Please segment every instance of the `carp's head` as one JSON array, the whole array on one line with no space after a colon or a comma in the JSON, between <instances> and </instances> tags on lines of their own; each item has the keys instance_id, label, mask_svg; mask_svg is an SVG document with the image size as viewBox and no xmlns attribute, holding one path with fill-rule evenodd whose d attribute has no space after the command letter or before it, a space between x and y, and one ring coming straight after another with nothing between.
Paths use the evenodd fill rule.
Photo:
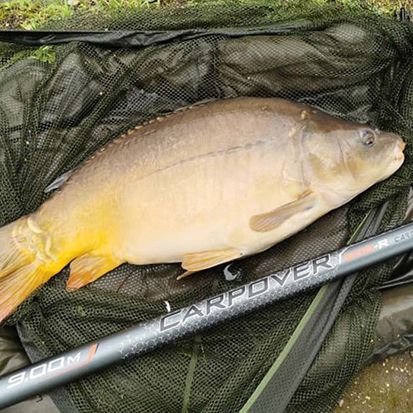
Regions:
<instances>
[{"instance_id":1,"label":"carp's head","mask_svg":"<svg viewBox=\"0 0 413 413\"><path fill-rule=\"evenodd\" d=\"M385 179L397 171L404 161L404 153L405 143L399 135L388 132L383 132L365 125L340 120L316 111L311 111L311 115L303 129L303 145L307 173L311 176L310 180L316 183L318 189L322 191L328 201L337 206L343 204L376 183Z\"/></svg>"}]
</instances>

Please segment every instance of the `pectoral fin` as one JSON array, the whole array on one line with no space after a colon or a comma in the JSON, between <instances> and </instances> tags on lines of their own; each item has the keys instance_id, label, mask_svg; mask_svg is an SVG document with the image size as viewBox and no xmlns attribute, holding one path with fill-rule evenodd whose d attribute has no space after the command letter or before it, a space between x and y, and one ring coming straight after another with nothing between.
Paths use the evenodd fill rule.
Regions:
<instances>
[{"instance_id":1,"label":"pectoral fin","mask_svg":"<svg viewBox=\"0 0 413 413\"><path fill-rule=\"evenodd\" d=\"M182 266L186 271L185 273L178 277L178 279L183 278L191 273L203 270L239 258L243 255L240 251L234 248L228 248L226 249L215 250L211 250L195 253L191 253L187 254L183 257Z\"/></svg>"},{"instance_id":2,"label":"pectoral fin","mask_svg":"<svg viewBox=\"0 0 413 413\"><path fill-rule=\"evenodd\" d=\"M267 213L256 215L250 218L250 228L257 232L267 232L273 230L288 219L297 214L312 209L315 204L315 200L314 193L309 190L302 193L296 200L281 206Z\"/></svg>"},{"instance_id":3,"label":"pectoral fin","mask_svg":"<svg viewBox=\"0 0 413 413\"><path fill-rule=\"evenodd\" d=\"M122 263L112 257L103 255L87 254L75 259L70 265L70 275L66 285L67 289L72 290L76 290L96 280L108 272L117 267Z\"/></svg>"}]
</instances>

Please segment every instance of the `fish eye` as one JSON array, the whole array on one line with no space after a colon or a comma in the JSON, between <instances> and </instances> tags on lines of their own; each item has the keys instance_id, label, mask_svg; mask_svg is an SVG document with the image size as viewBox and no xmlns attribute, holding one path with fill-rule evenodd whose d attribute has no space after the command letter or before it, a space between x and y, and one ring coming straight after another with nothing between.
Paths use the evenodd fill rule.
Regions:
<instances>
[{"instance_id":1,"label":"fish eye","mask_svg":"<svg viewBox=\"0 0 413 413\"><path fill-rule=\"evenodd\" d=\"M370 147L374 146L374 145L376 141L376 137L375 133L371 130L367 129L365 129L360 132L360 134L361 140L363 145Z\"/></svg>"}]
</instances>

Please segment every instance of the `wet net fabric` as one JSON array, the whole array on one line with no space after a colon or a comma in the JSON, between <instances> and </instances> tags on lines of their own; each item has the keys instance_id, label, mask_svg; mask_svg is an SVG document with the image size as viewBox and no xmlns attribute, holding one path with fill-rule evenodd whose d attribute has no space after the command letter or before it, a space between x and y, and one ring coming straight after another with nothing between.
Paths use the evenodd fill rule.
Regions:
<instances>
[{"instance_id":1,"label":"wet net fabric","mask_svg":"<svg viewBox=\"0 0 413 413\"><path fill-rule=\"evenodd\" d=\"M0 44L0 225L4 224L36 209L48 197L43 191L54 179L75 167L103 145L139 123L202 100L238 96L281 97L313 105L335 116L372 125L402 134L407 143L405 164L394 176L374 187L344 207L327 215L297 235L263 253L234 263L229 270L238 277L231 281L226 281L222 265L182 281L176 281L180 265L122 266L96 282L76 292L66 292L67 269L52 279L33 297L23 304L8 323L16 324L33 359L50 356L164 313L169 305L174 309L343 245L370 211L389 201L379 231L398 225L404 217L409 187L413 179L412 157L413 123L413 26L375 17L312 18L282 24L264 8L233 7L205 12L182 8L180 17L168 9L122 18L80 18L52 24L49 28L73 28L109 30L104 40L84 42L80 39L47 47ZM312 292L277 304L152 353L93 375L54 393L55 399L62 410L72 412L182 412L224 413L239 412L287 343L317 293ZM289 403L290 412L328 412L334 406L344 387L370 353L373 334L380 307L380 294L374 289L390 276L391 265L374 266L359 274L349 294L343 299L341 311L314 362ZM110 30L122 30L129 43L111 43ZM158 37L141 31L152 29L162 32ZM42 54L53 55L52 64L41 58ZM192 29L179 36L169 30ZM292 368L301 369L298 357Z\"/></svg>"}]
</instances>

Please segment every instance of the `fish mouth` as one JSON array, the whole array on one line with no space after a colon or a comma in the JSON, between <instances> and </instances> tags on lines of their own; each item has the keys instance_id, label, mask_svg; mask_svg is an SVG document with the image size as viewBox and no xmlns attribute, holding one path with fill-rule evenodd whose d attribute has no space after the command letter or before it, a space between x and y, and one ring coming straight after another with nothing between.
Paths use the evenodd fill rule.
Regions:
<instances>
[{"instance_id":1,"label":"fish mouth","mask_svg":"<svg viewBox=\"0 0 413 413\"><path fill-rule=\"evenodd\" d=\"M399 153L401 154L396 155L395 160L398 161L404 161L404 157L405 158L403 153Z\"/></svg>"},{"instance_id":2,"label":"fish mouth","mask_svg":"<svg viewBox=\"0 0 413 413\"><path fill-rule=\"evenodd\" d=\"M394 159L395 161L402 162L404 161L405 157L403 152L406 146L406 145L405 141L399 138L395 152Z\"/></svg>"},{"instance_id":3,"label":"fish mouth","mask_svg":"<svg viewBox=\"0 0 413 413\"><path fill-rule=\"evenodd\" d=\"M394 159L394 161L400 162L402 163L404 161L405 157L403 152L399 152L399 150L395 155L393 159Z\"/></svg>"},{"instance_id":4,"label":"fish mouth","mask_svg":"<svg viewBox=\"0 0 413 413\"><path fill-rule=\"evenodd\" d=\"M400 148L401 152L403 152L406 146L406 144L404 140L400 139L398 143L398 147Z\"/></svg>"}]
</instances>

